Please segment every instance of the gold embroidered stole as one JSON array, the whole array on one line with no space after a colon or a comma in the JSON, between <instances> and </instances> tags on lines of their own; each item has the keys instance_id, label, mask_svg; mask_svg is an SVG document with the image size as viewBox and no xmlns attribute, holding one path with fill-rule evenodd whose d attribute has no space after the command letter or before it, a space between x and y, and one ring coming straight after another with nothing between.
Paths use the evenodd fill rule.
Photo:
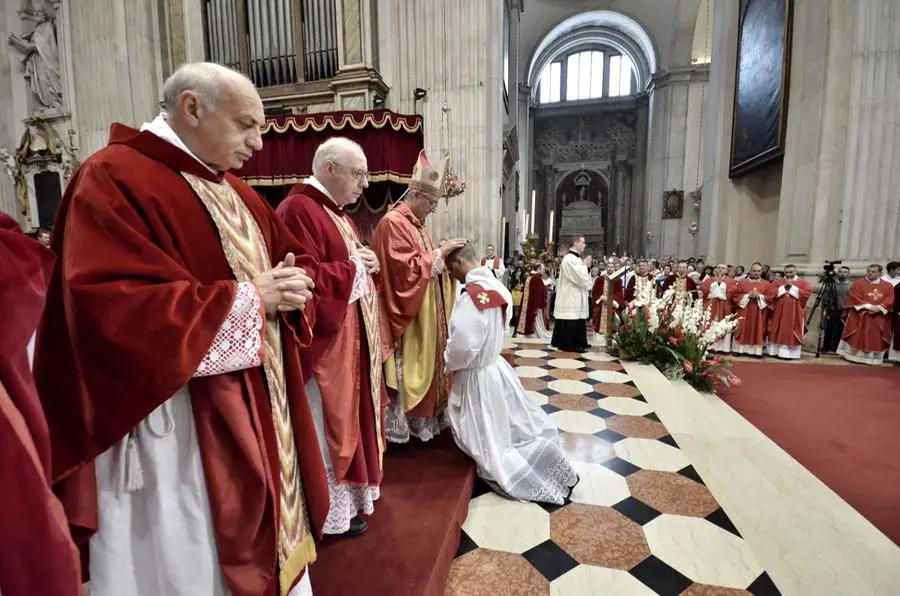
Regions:
<instances>
[{"instance_id":1,"label":"gold embroidered stole","mask_svg":"<svg viewBox=\"0 0 900 596\"><path fill-rule=\"evenodd\" d=\"M316 559L315 547L308 520L285 382L279 320L277 316L267 316L264 329L265 356L263 366L266 378L274 423L280 467L280 497L278 540L279 585L282 596L287 594L306 566ZM182 171L182 176L187 180L209 213L217 229L227 261L238 282L248 282L272 267L264 238L256 221L236 191L226 182L214 183Z\"/></svg>"},{"instance_id":2,"label":"gold embroidered stole","mask_svg":"<svg viewBox=\"0 0 900 596\"><path fill-rule=\"evenodd\" d=\"M358 302L360 306L369 349L370 390L375 417L376 437L379 453L379 464L381 464L384 450L382 437L381 396L381 386L383 372L381 354L381 342L379 322L379 303L376 289L371 276L366 275L368 290L367 294L360 298ZM322 207L335 225L342 237L349 253L354 248L359 239L355 231L345 218L337 215L330 208Z\"/></svg>"},{"instance_id":3,"label":"gold embroidered stole","mask_svg":"<svg viewBox=\"0 0 900 596\"><path fill-rule=\"evenodd\" d=\"M520 305L519 318L518 324L516 330L517 334L525 334L527 325L527 313L530 296L530 274L524 286L524 291Z\"/></svg>"},{"instance_id":4,"label":"gold embroidered stole","mask_svg":"<svg viewBox=\"0 0 900 596\"><path fill-rule=\"evenodd\" d=\"M615 309L611 308L613 296L612 290L614 281L608 276L604 278L604 289L603 294L607 299L601 302L601 307L599 315L601 332L605 334L611 333L613 329L612 315Z\"/></svg>"}]
</instances>

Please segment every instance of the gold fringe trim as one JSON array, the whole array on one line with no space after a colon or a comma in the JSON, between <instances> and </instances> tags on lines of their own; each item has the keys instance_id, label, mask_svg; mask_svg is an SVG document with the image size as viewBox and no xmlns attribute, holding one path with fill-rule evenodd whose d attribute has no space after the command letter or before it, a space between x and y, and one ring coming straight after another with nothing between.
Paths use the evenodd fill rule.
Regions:
<instances>
[{"instance_id":1,"label":"gold fringe trim","mask_svg":"<svg viewBox=\"0 0 900 596\"><path fill-rule=\"evenodd\" d=\"M311 129L317 132L321 132L327 129L342 130L348 126L356 130L367 128L379 129L388 127L396 131L402 130L408 133L413 133L422 130L422 117L418 115L404 116L388 111L381 111L377 113L363 113L361 121L357 121L356 115L348 113L343 114L339 117L334 114L324 114L320 121L319 115L302 117L304 122L298 122L296 116L288 117L283 124L278 124L275 119L268 120L262 130L263 134L273 131L282 134L290 130L301 133Z\"/></svg>"},{"instance_id":2,"label":"gold fringe trim","mask_svg":"<svg viewBox=\"0 0 900 596\"><path fill-rule=\"evenodd\" d=\"M317 556L314 542L311 535L307 534L287 560L280 565L279 576L279 591L282 596L287 596L292 588L294 584L308 566L315 562Z\"/></svg>"},{"instance_id":3,"label":"gold fringe trim","mask_svg":"<svg viewBox=\"0 0 900 596\"><path fill-rule=\"evenodd\" d=\"M241 178L243 181L252 186L286 186L304 182L312 175L295 175L284 176L250 176ZM411 176L398 172L382 172L370 174L369 178L369 182L381 182L388 181L400 184L409 184Z\"/></svg>"}]
</instances>

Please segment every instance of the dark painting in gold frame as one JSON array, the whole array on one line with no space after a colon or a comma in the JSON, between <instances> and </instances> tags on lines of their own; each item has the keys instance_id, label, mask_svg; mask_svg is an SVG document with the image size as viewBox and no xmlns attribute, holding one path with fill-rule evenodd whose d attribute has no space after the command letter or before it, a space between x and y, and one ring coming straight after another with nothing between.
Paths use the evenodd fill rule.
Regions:
<instances>
[{"instance_id":1,"label":"dark painting in gold frame","mask_svg":"<svg viewBox=\"0 0 900 596\"><path fill-rule=\"evenodd\" d=\"M789 87L792 21L792 0L740 0L739 29L733 114L733 125L729 173L730 178L742 176L784 156Z\"/></svg>"}]
</instances>

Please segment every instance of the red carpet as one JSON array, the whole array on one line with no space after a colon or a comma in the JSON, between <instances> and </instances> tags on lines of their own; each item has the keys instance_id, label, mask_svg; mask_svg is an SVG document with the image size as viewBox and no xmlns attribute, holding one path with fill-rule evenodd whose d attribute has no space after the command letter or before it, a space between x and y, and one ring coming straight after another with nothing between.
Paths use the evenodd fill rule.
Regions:
<instances>
[{"instance_id":1,"label":"red carpet","mask_svg":"<svg viewBox=\"0 0 900 596\"><path fill-rule=\"evenodd\" d=\"M883 367L737 362L734 366L735 372L743 381L741 386L722 391L722 399L748 420L833 490L896 543L900 546L900 369Z\"/></svg>"},{"instance_id":2,"label":"red carpet","mask_svg":"<svg viewBox=\"0 0 900 596\"><path fill-rule=\"evenodd\" d=\"M316 596L354 596L366 594L400 596L443 596L452 562L459 544L460 528L466 517L475 477L474 463L455 446L451 433L448 429L438 439L424 444L417 442L403 446L390 446L384 461L385 475L374 515L368 520L369 529L363 536L355 538L327 538L318 548L318 559L311 567L311 581Z\"/></svg>"}]
</instances>

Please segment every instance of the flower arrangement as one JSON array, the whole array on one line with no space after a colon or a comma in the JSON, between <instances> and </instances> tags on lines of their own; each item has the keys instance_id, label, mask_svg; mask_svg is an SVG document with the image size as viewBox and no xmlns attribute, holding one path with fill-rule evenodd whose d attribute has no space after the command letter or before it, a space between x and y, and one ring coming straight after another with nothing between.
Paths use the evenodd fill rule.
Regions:
<instances>
[{"instance_id":1,"label":"flower arrangement","mask_svg":"<svg viewBox=\"0 0 900 596\"><path fill-rule=\"evenodd\" d=\"M678 295L672 287L660 297L656 295L654 283L649 282L638 285L634 302L624 312L621 321L617 321L615 339L623 357L656 366L670 379L684 379L696 390L715 393L718 385L740 385L740 379L732 373L730 360L709 352L709 347L736 329L737 319L733 314L715 322L701 299L691 300L688 295Z\"/></svg>"}]
</instances>

